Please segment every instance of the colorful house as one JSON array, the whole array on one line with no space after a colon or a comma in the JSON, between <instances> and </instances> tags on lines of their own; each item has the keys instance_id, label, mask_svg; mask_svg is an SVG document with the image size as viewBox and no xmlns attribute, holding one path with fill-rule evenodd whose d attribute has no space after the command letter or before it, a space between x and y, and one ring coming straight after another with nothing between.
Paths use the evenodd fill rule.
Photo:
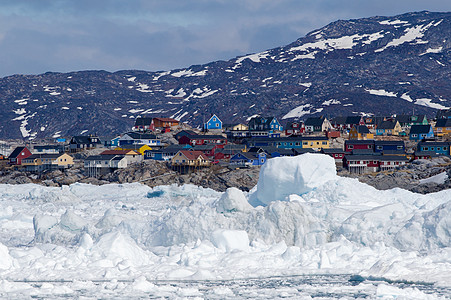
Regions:
<instances>
[{"instance_id":1,"label":"colorful house","mask_svg":"<svg viewBox=\"0 0 451 300\"><path fill-rule=\"evenodd\" d=\"M438 119L435 126L435 135L438 137L451 136L451 118L440 118L442 119Z\"/></svg>"},{"instance_id":2,"label":"colorful house","mask_svg":"<svg viewBox=\"0 0 451 300\"><path fill-rule=\"evenodd\" d=\"M421 141L421 140L434 137L434 133L433 129L431 125L427 124L428 125L412 125L410 128L409 139L415 141Z\"/></svg>"},{"instance_id":3,"label":"colorful house","mask_svg":"<svg viewBox=\"0 0 451 300\"><path fill-rule=\"evenodd\" d=\"M241 152L236 154L230 158L230 164L233 165L255 166L260 166L264 164L267 160L269 158L267 154L264 152L256 153L242 152Z\"/></svg>"},{"instance_id":4,"label":"colorful house","mask_svg":"<svg viewBox=\"0 0 451 300\"><path fill-rule=\"evenodd\" d=\"M9 163L12 165L20 165L22 164L22 160L27 158L32 155L32 152L26 147L16 147L13 151L9 156Z\"/></svg>"},{"instance_id":5,"label":"colorful house","mask_svg":"<svg viewBox=\"0 0 451 300\"><path fill-rule=\"evenodd\" d=\"M210 165L210 161L206 156L205 154L200 151L179 150L176 154L171 160L171 165L174 166L200 167L206 167Z\"/></svg>"},{"instance_id":6,"label":"colorful house","mask_svg":"<svg viewBox=\"0 0 451 300\"><path fill-rule=\"evenodd\" d=\"M374 140L346 140L345 143L345 149L343 149L347 152L351 152L354 150L369 150L374 151Z\"/></svg>"},{"instance_id":7,"label":"colorful house","mask_svg":"<svg viewBox=\"0 0 451 300\"><path fill-rule=\"evenodd\" d=\"M214 113L210 118L204 125L204 129L207 130L218 129L222 129L222 122Z\"/></svg>"},{"instance_id":8,"label":"colorful house","mask_svg":"<svg viewBox=\"0 0 451 300\"><path fill-rule=\"evenodd\" d=\"M179 145L180 144L198 145L211 144L223 144L223 145L227 144L227 138L221 135L190 135L188 136L184 136L180 137L179 141Z\"/></svg>"},{"instance_id":9,"label":"colorful house","mask_svg":"<svg viewBox=\"0 0 451 300\"><path fill-rule=\"evenodd\" d=\"M378 125L376 129L376 135L379 136L383 135L388 136L394 135L395 136L399 135L401 133L402 129L398 121L384 121L379 124Z\"/></svg>"},{"instance_id":10,"label":"colorful house","mask_svg":"<svg viewBox=\"0 0 451 300\"><path fill-rule=\"evenodd\" d=\"M159 149L146 150L144 154L144 159L150 159L162 161L168 161L172 159L178 151L183 150L188 150L192 149L192 146L188 145L170 145L166 147Z\"/></svg>"},{"instance_id":11,"label":"colorful house","mask_svg":"<svg viewBox=\"0 0 451 300\"><path fill-rule=\"evenodd\" d=\"M60 154L59 153L55 154L34 154L22 160L22 164L26 169L27 171L34 172L46 170L66 169L74 165L73 158L69 155L65 153Z\"/></svg>"},{"instance_id":12,"label":"colorful house","mask_svg":"<svg viewBox=\"0 0 451 300\"><path fill-rule=\"evenodd\" d=\"M395 119L395 120L399 122L400 126L404 129L408 129L414 125L428 125L428 121L426 115L397 115Z\"/></svg>"},{"instance_id":13,"label":"colorful house","mask_svg":"<svg viewBox=\"0 0 451 300\"><path fill-rule=\"evenodd\" d=\"M74 153L75 152L91 149L95 148L101 145L101 140L96 136L91 135L87 136L76 136L72 137L69 143L70 152Z\"/></svg>"},{"instance_id":14,"label":"colorful house","mask_svg":"<svg viewBox=\"0 0 451 300\"><path fill-rule=\"evenodd\" d=\"M303 122L289 122L285 128L285 134L286 136L295 135L299 135L305 132L305 126Z\"/></svg>"},{"instance_id":15,"label":"colorful house","mask_svg":"<svg viewBox=\"0 0 451 300\"><path fill-rule=\"evenodd\" d=\"M356 125L351 128L349 132L349 139L356 140L363 140L372 139L375 137L374 136L370 131L368 127L364 125Z\"/></svg>"},{"instance_id":16,"label":"colorful house","mask_svg":"<svg viewBox=\"0 0 451 300\"><path fill-rule=\"evenodd\" d=\"M248 122L249 131L267 131L271 132L276 131L283 131L283 127L278 121L275 117L254 117Z\"/></svg>"},{"instance_id":17,"label":"colorful house","mask_svg":"<svg viewBox=\"0 0 451 300\"><path fill-rule=\"evenodd\" d=\"M321 152L322 153L326 154L334 158L335 162L336 163L340 164L343 163L343 157L344 159L345 155L349 155L352 153L348 152L347 152L340 148L331 148L327 149L322 149Z\"/></svg>"},{"instance_id":18,"label":"colorful house","mask_svg":"<svg viewBox=\"0 0 451 300\"><path fill-rule=\"evenodd\" d=\"M328 118L318 117L311 117L306 120L304 124L305 126L305 131L308 132L323 132L333 128L332 127L331 123L326 119Z\"/></svg>"},{"instance_id":19,"label":"colorful house","mask_svg":"<svg viewBox=\"0 0 451 300\"><path fill-rule=\"evenodd\" d=\"M441 142L435 141L426 141L424 142L419 142L417 146L417 151L420 152L432 152L438 155L451 155L450 149L451 143L451 142L444 142L446 141Z\"/></svg>"},{"instance_id":20,"label":"colorful house","mask_svg":"<svg viewBox=\"0 0 451 300\"><path fill-rule=\"evenodd\" d=\"M378 141L374 141L374 152L377 153L389 154L394 155L394 154L403 155L405 154L405 145L404 141L400 140L399 141L383 140L376 140Z\"/></svg>"},{"instance_id":21,"label":"colorful house","mask_svg":"<svg viewBox=\"0 0 451 300\"><path fill-rule=\"evenodd\" d=\"M124 145L117 147L113 150L125 150L129 151L132 150L138 153L143 156L146 150L152 150L152 149L149 145L141 144L124 144Z\"/></svg>"},{"instance_id":22,"label":"colorful house","mask_svg":"<svg viewBox=\"0 0 451 300\"><path fill-rule=\"evenodd\" d=\"M153 120L153 118L144 116L141 116L136 118L134 126L132 129L133 131L137 131L142 132L151 131L155 130L155 126Z\"/></svg>"},{"instance_id":23,"label":"colorful house","mask_svg":"<svg viewBox=\"0 0 451 300\"><path fill-rule=\"evenodd\" d=\"M127 132L119 138L119 147L123 147L127 145L140 145L157 146L161 146L161 141L157 136L153 134L134 132Z\"/></svg>"},{"instance_id":24,"label":"colorful house","mask_svg":"<svg viewBox=\"0 0 451 300\"><path fill-rule=\"evenodd\" d=\"M155 128L163 129L167 128L171 130L173 130L180 125L180 121L172 118L165 118L155 117L157 118L153 118L153 123Z\"/></svg>"}]
</instances>

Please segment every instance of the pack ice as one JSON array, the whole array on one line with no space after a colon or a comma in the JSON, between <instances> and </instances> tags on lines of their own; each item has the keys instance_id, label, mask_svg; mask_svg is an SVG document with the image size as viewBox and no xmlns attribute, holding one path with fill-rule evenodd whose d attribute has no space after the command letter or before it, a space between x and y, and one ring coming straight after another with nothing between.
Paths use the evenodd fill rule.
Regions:
<instances>
[{"instance_id":1,"label":"pack ice","mask_svg":"<svg viewBox=\"0 0 451 300\"><path fill-rule=\"evenodd\" d=\"M157 279L227 279L308 274L356 274L402 280L431 282L441 286L451 286L451 190L425 195L417 194L401 189L379 191L357 180L337 176L333 158L319 154L305 154L300 156L270 159L262 168L257 186L248 194L233 187L222 193L192 185L148 187L140 184L113 184L98 186L75 184L59 188L34 185L0 185L0 285L6 294L21 291L27 295L44 293L41 287L23 282L45 280L67 280L73 283L90 280L111 280L119 288L154 289L151 281ZM71 291L69 287L62 292L69 296Z\"/></svg>"}]
</instances>

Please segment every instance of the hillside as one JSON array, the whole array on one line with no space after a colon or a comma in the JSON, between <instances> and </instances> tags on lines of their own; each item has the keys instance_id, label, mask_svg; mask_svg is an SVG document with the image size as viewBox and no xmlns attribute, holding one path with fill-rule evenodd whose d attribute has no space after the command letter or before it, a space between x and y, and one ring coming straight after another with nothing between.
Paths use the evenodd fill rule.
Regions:
<instances>
[{"instance_id":1,"label":"hillside","mask_svg":"<svg viewBox=\"0 0 451 300\"><path fill-rule=\"evenodd\" d=\"M24 138L69 136L84 133L96 133L100 135L112 135L129 129L138 115L144 114L173 117L198 127L211 113L217 113L225 123L244 121L254 115L273 115L284 120L318 114L328 115L369 114L384 115L394 113L423 113L433 116L437 109L451 107L450 61L451 55L451 13L416 12L392 17L378 17L334 22L310 33L289 45L224 61L218 61L182 69L163 72L153 72L130 70L111 73L104 71L85 71L66 73L47 73L39 75L17 75L0 78L0 120L0 138Z\"/></svg>"}]
</instances>

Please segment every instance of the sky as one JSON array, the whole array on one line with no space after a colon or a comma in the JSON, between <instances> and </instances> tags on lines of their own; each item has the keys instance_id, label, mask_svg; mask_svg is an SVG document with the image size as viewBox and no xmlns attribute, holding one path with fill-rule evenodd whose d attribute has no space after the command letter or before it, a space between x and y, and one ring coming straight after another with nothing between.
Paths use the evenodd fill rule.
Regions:
<instances>
[{"instance_id":1,"label":"sky","mask_svg":"<svg viewBox=\"0 0 451 300\"><path fill-rule=\"evenodd\" d=\"M307 33L339 19L351 19L375 16L391 16L413 11L451 11L451 0L380 0L376 1L352 0L74 0L0 0L0 77L16 74L38 74L48 72L65 72L85 70L99 70L114 71L132 69L151 71L171 70L218 60L224 60L289 44Z\"/></svg>"}]
</instances>

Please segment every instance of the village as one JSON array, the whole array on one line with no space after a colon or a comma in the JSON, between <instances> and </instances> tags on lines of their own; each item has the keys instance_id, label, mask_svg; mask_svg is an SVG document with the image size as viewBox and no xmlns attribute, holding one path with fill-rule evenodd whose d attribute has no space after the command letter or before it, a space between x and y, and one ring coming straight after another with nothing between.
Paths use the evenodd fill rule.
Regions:
<instances>
[{"instance_id":1,"label":"village","mask_svg":"<svg viewBox=\"0 0 451 300\"><path fill-rule=\"evenodd\" d=\"M353 116L328 118L324 117L308 118L304 121L289 122L284 126L274 117L252 117L247 124L224 124L217 115L212 115L199 131L171 118L142 116L137 118L132 130L111 138L99 137L95 135L74 136L70 138L38 143L32 142L17 145L1 142L0 147L3 169L10 169L40 174L53 170L63 170L71 168L76 164L82 165L86 176L94 178L150 160L162 162L175 172L185 174L201 169L217 165L230 168L247 168L263 165L271 157L294 156L306 153L323 153L333 157L337 166L353 174L361 174L391 170L419 159L429 159L440 156L451 156L451 110L439 110L434 120L428 120L425 115L400 115L388 117L375 117Z\"/></svg>"}]
</instances>

